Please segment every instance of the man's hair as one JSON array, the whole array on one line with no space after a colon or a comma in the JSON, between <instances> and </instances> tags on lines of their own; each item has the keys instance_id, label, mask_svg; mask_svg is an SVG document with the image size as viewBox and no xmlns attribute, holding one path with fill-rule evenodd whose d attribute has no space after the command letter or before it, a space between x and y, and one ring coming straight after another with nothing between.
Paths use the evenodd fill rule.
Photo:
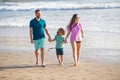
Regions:
<instances>
[{"instance_id":1,"label":"man's hair","mask_svg":"<svg viewBox=\"0 0 120 80\"><path fill-rule=\"evenodd\" d=\"M36 9L35 12L36 13L40 11L40 9Z\"/></svg>"}]
</instances>

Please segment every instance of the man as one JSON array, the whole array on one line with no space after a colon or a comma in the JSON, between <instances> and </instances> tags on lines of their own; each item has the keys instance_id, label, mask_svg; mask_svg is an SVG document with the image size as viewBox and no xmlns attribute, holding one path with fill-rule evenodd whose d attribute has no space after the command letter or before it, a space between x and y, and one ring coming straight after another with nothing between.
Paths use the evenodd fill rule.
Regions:
<instances>
[{"instance_id":1,"label":"man","mask_svg":"<svg viewBox=\"0 0 120 80\"><path fill-rule=\"evenodd\" d=\"M48 31L46 27L46 24L45 19L44 21L41 17L41 12L38 8L36 11L35 9L35 13L36 17L30 21L30 37L31 43L34 43L35 49L36 63L37 66L39 62L39 49L41 52L41 61L42 67L45 67L44 60L44 54L45 54L44 50L45 36L45 31L48 37L49 42L51 39L51 38Z\"/></svg>"}]
</instances>

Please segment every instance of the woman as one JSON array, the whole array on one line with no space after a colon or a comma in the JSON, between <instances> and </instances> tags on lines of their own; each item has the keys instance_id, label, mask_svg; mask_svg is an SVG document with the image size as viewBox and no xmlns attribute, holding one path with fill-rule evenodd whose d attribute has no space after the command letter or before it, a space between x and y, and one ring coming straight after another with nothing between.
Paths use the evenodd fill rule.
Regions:
<instances>
[{"instance_id":1,"label":"woman","mask_svg":"<svg viewBox=\"0 0 120 80\"><path fill-rule=\"evenodd\" d=\"M80 52L82 38L84 37L84 33L81 23L79 21L79 15L78 14L74 14L68 26L67 27L68 31L66 36L65 41L67 44L67 39L69 36L70 34L70 40L73 52L74 64L74 66L77 66L79 62Z\"/></svg>"}]
</instances>

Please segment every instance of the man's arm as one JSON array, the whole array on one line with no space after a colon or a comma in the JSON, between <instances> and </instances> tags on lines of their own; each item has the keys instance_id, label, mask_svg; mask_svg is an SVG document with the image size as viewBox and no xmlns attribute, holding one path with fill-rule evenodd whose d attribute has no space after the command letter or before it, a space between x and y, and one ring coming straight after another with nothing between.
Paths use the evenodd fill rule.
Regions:
<instances>
[{"instance_id":1,"label":"man's arm","mask_svg":"<svg viewBox=\"0 0 120 80\"><path fill-rule=\"evenodd\" d=\"M34 29L30 28L30 37L31 43L34 43L33 38L33 30Z\"/></svg>"},{"instance_id":2,"label":"man's arm","mask_svg":"<svg viewBox=\"0 0 120 80\"><path fill-rule=\"evenodd\" d=\"M47 28L45 26L45 31L48 37L48 40L51 41L51 37L49 33Z\"/></svg>"}]
</instances>

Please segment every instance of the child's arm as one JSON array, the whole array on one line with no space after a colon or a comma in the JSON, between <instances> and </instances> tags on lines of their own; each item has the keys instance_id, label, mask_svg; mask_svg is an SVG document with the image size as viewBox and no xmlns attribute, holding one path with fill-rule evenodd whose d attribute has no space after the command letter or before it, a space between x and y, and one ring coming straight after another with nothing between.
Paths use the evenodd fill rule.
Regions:
<instances>
[{"instance_id":1,"label":"child's arm","mask_svg":"<svg viewBox=\"0 0 120 80\"><path fill-rule=\"evenodd\" d=\"M51 42L55 41L55 37L54 39L51 39Z\"/></svg>"},{"instance_id":2,"label":"child's arm","mask_svg":"<svg viewBox=\"0 0 120 80\"><path fill-rule=\"evenodd\" d=\"M68 32L65 38L65 41L63 42L67 43L67 38L69 37L70 33L71 32Z\"/></svg>"},{"instance_id":3,"label":"child's arm","mask_svg":"<svg viewBox=\"0 0 120 80\"><path fill-rule=\"evenodd\" d=\"M65 38L63 36L63 43L65 43Z\"/></svg>"},{"instance_id":4,"label":"child's arm","mask_svg":"<svg viewBox=\"0 0 120 80\"><path fill-rule=\"evenodd\" d=\"M56 34L54 38L55 39L51 39L50 42L52 42L56 40Z\"/></svg>"}]
</instances>

